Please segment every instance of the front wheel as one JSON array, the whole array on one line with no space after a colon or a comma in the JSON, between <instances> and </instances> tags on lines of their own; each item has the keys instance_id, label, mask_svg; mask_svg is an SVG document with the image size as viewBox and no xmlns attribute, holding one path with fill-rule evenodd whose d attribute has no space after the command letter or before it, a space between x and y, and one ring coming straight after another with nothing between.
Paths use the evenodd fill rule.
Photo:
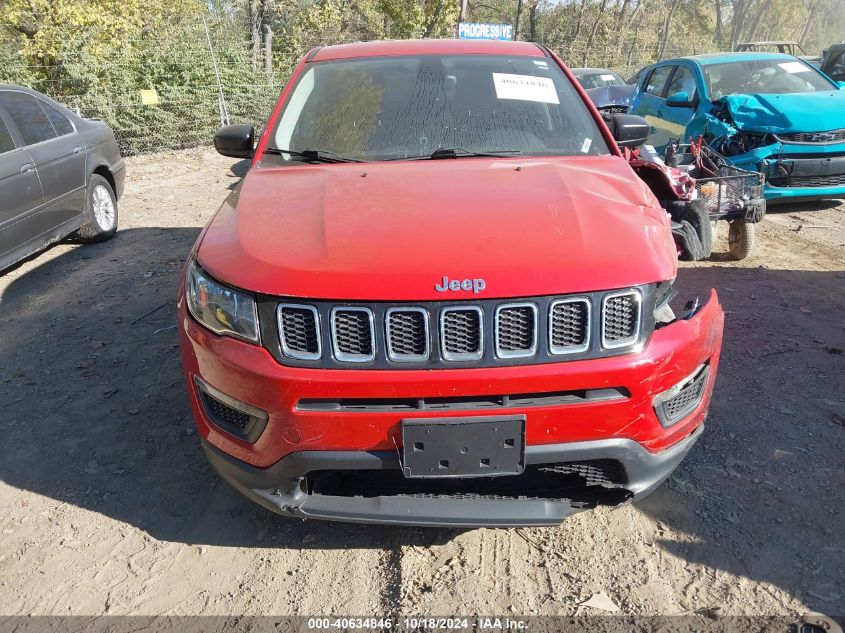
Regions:
<instances>
[{"instance_id":1,"label":"front wheel","mask_svg":"<svg viewBox=\"0 0 845 633\"><path fill-rule=\"evenodd\" d=\"M86 221L78 230L76 234L82 242L99 242L108 240L116 233L118 221L118 208L115 194L109 182L100 175L94 174L89 181L86 197Z\"/></svg>"},{"instance_id":2,"label":"front wheel","mask_svg":"<svg viewBox=\"0 0 845 633\"><path fill-rule=\"evenodd\" d=\"M753 223L748 223L743 219L734 219L728 221L729 227L728 239L729 249L729 254L732 259L737 261L745 259L753 250L756 243L756 225Z\"/></svg>"}]
</instances>

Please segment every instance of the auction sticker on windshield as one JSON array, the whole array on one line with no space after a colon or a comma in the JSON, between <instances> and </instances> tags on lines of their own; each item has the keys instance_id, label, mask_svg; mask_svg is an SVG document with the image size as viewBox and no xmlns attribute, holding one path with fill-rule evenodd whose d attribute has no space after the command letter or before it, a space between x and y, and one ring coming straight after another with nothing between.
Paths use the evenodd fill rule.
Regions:
<instances>
[{"instance_id":1,"label":"auction sticker on windshield","mask_svg":"<svg viewBox=\"0 0 845 633\"><path fill-rule=\"evenodd\" d=\"M810 68L800 62L794 61L792 62L780 63L779 66L784 70L789 73L795 73L810 72Z\"/></svg>"},{"instance_id":2,"label":"auction sticker on windshield","mask_svg":"<svg viewBox=\"0 0 845 633\"><path fill-rule=\"evenodd\" d=\"M559 104L559 99L552 79L544 77L499 73L493 73L493 79L497 98L505 100L516 100L555 104Z\"/></svg>"}]
</instances>

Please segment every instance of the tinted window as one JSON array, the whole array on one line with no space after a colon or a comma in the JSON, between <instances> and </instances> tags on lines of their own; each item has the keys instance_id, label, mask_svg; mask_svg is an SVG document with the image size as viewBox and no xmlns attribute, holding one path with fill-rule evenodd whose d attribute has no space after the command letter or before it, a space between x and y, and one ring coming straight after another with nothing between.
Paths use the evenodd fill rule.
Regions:
<instances>
[{"instance_id":1,"label":"tinted window","mask_svg":"<svg viewBox=\"0 0 845 633\"><path fill-rule=\"evenodd\" d=\"M673 76L666 93L668 97L679 92L686 92L691 102L694 98L696 93L696 84L694 76L690 70L682 66L678 66Z\"/></svg>"},{"instance_id":2,"label":"tinted window","mask_svg":"<svg viewBox=\"0 0 845 633\"><path fill-rule=\"evenodd\" d=\"M56 134L52 125L37 101L31 96L17 92L0 92L0 105L3 105L22 135L26 145L30 145L54 138Z\"/></svg>"},{"instance_id":3,"label":"tinted window","mask_svg":"<svg viewBox=\"0 0 845 633\"><path fill-rule=\"evenodd\" d=\"M0 154L10 151L16 148L10 133L2 118L0 118Z\"/></svg>"},{"instance_id":4,"label":"tinted window","mask_svg":"<svg viewBox=\"0 0 845 633\"><path fill-rule=\"evenodd\" d=\"M58 136L61 136L73 133L74 129L72 125L65 115L61 113L58 109L43 101L38 101L53 126Z\"/></svg>"},{"instance_id":5,"label":"tinted window","mask_svg":"<svg viewBox=\"0 0 845 633\"><path fill-rule=\"evenodd\" d=\"M663 89L666 85L666 81L669 79L669 75L672 71L673 66L662 66L659 68L655 68L649 76L645 89L646 94L654 95L659 97L663 97Z\"/></svg>"},{"instance_id":6,"label":"tinted window","mask_svg":"<svg viewBox=\"0 0 845 633\"><path fill-rule=\"evenodd\" d=\"M646 83L645 92L652 95L659 96L663 96L663 90L673 67L671 66L663 66L655 69L649 77Z\"/></svg>"},{"instance_id":7,"label":"tinted window","mask_svg":"<svg viewBox=\"0 0 845 633\"><path fill-rule=\"evenodd\" d=\"M384 160L427 157L439 149L456 149L472 152L514 152L527 155L603 155L610 152L598 127L573 85L553 61L538 58L485 55L422 55L319 62L310 65L294 89L271 136L271 145L278 149L315 150L363 160Z\"/></svg>"},{"instance_id":8,"label":"tinted window","mask_svg":"<svg viewBox=\"0 0 845 633\"><path fill-rule=\"evenodd\" d=\"M734 94L785 94L834 90L838 88L812 66L796 58L778 58L774 59L750 59L704 66L704 72L711 100Z\"/></svg>"}]
</instances>

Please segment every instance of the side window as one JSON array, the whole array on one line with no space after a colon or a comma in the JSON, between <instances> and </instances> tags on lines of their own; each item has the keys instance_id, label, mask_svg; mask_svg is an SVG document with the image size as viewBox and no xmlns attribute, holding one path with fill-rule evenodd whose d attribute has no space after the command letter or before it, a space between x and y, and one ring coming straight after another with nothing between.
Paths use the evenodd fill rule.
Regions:
<instances>
[{"instance_id":1,"label":"side window","mask_svg":"<svg viewBox=\"0 0 845 633\"><path fill-rule=\"evenodd\" d=\"M39 103L49 120L52 124L58 136L62 136L73 133L74 129L71 123L64 114L50 104L39 100Z\"/></svg>"},{"instance_id":2,"label":"side window","mask_svg":"<svg viewBox=\"0 0 845 633\"><path fill-rule=\"evenodd\" d=\"M696 92L696 81L691 71L687 68L683 66L677 66L676 71L673 76L666 93L669 96L679 92L687 92L690 101L694 100Z\"/></svg>"},{"instance_id":3,"label":"side window","mask_svg":"<svg viewBox=\"0 0 845 633\"><path fill-rule=\"evenodd\" d=\"M663 97L663 89L674 66L661 66L652 71L646 82L645 93L660 97Z\"/></svg>"},{"instance_id":4,"label":"side window","mask_svg":"<svg viewBox=\"0 0 845 633\"><path fill-rule=\"evenodd\" d=\"M57 137L56 133L50 121L39 105L35 98L23 93L10 91L8 92L0 92L0 104L4 107L23 137L25 144L30 145Z\"/></svg>"},{"instance_id":5,"label":"side window","mask_svg":"<svg viewBox=\"0 0 845 633\"><path fill-rule=\"evenodd\" d=\"M15 149L15 144L9 131L2 118L0 118L0 154L10 151Z\"/></svg>"}]
</instances>

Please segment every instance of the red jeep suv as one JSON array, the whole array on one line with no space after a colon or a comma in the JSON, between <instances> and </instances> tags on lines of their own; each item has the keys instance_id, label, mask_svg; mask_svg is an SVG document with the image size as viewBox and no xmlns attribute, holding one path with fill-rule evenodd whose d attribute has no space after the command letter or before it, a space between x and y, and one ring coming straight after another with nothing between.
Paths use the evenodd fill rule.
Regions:
<instances>
[{"instance_id":1,"label":"red jeep suv","mask_svg":"<svg viewBox=\"0 0 845 633\"><path fill-rule=\"evenodd\" d=\"M678 264L668 216L644 182L638 179L619 148L642 143L649 127L641 118L618 114L606 125L559 57L532 43L424 40L343 45L314 49L299 62L257 144L250 126L226 126L214 137L221 154L253 159L249 172L201 233L185 267L178 303L181 350L188 391L204 449L216 472L246 496L282 515L345 521L448 526L554 525L576 510L625 502L648 494L677 466L703 430L721 347L723 314L715 293L674 313L670 305Z\"/></svg>"}]
</instances>

